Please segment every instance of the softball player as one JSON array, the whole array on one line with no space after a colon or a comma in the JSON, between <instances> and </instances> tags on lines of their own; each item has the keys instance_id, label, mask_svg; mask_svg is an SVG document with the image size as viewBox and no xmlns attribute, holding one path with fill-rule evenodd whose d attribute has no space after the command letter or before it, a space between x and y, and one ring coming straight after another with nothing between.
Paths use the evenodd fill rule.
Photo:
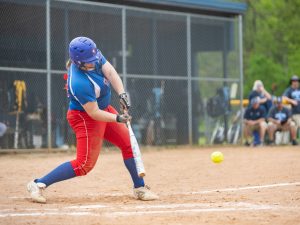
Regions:
<instances>
[{"instance_id":1,"label":"softball player","mask_svg":"<svg viewBox=\"0 0 300 225\"><path fill-rule=\"evenodd\" d=\"M127 95L124 91L122 81L114 68L105 58L92 40L86 37L77 37L70 42L69 47L69 51L70 59L67 65L68 69L68 85L69 109L67 115L68 122L76 134L77 146L77 150L76 159L64 163L59 166L43 177L34 180L28 183L27 189L30 194L33 201L41 203L45 203L46 199L43 195L42 191L51 184L78 176L83 176L92 170L96 163L102 145L103 139L107 140L121 149L124 162L131 176L134 185L133 192L135 197L140 200L154 200L159 198L144 184L144 180L138 176L130 142L129 132L125 124L132 118L126 113L130 106ZM118 114L116 110L110 105L111 91L111 85L119 96L122 114Z\"/></svg>"},{"instance_id":2,"label":"softball player","mask_svg":"<svg viewBox=\"0 0 300 225\"><path fill-rule=\"evenodd\" d=\"M260 146L264 144L263 143L267 126L266 121L265 123L266 116L266 112L264 107L260 106L260 98L258 97L254 97L251 101L249 106L246 110L244 114L244 135L246 140L245 144L246 146L250 146L250 142L249 140L253 131L258 131L259 133L260 140L258 143L254 143L252 144Z\"/></svg>"},{"instance_id":3,"label":"softball player","mask_svg":"<svg viewBox=\"0 0 300 225\"><path fill-rule=\"evenodd\" d=\"M282 97L277 97L275 102L275 106L272 107L269 112L268 117L268 127L269 141L270 145L274 145L274 136L275 132L279 130L282 131L290 131L292 141L292 145L298 145L298 143L296 140L296 131L297 131L295 122L291 120L292 114L290 110L286 107L283 106Z\"/></svg>"}]
</instances>

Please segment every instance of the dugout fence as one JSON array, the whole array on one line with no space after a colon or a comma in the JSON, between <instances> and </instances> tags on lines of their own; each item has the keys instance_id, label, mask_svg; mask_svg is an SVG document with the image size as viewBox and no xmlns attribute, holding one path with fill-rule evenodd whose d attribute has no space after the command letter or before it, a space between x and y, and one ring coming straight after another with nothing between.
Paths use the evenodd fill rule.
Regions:
<instances>
[{"instance_id":1,"label":"dugout fence","mask_svg":"<svg viewBox=\"0 0 300 225\"><path fill-rule=\"evenodd\" d=\"M67 123L65 116L68 102L64 87L65 62L68 58L68 43L76 36L87 36L92 38L105 56L116 68L123 80L125 86L129 93L132 105L133 128L140 143L147 145L198 144L223 143L228 137L228 131L237 124L236 132L241 132L241 117L234 118L243 105L233 106L226 104L231 99L242 99L243 88L242 47L242 16L224 17L135 7L97 2L66 0L0 0L1 23L0 30L0 62L1 120L7 124L8 129L4 137L0 138L2 148L67 148L75 144L74 135ZM26 91L22 92L22 108L16 107L16 87L12 84L17 80L25 81ZM16 146L16 118L19 113L18 141ZM113 95L112 104L118 108L117 96Z\"/></svg>"}]
</instances>

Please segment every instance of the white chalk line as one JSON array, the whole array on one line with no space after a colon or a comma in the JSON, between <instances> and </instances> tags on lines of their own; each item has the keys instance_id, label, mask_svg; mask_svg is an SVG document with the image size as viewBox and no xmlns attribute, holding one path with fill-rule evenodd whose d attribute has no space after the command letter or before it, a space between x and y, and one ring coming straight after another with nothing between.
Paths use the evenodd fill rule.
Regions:
<instances>
[{"instance_id":1,"label":"white chalk line","mask_svg":"<svg viewBox=\"0 0 300 225\"><path fill-rule=\"evenodd\" d=\"M271 210L294 210L299 211L300 207L286 207L275 205L271 205L255 204L244 202L225 202L223 203L215 203L211 204L205 203L193 203L171 204L157 204L140 206L134 205L124 207L121 205L118 206L114 205L86 205L66 207L60 209L56 211L48 212L53 209L44 208L40 209L29 209L31 210L40 212L0 212L0 217L28 217L51 216L84 216L88 215L93 216L120 217L119 216L127 217L136 215L139 216L143 215L164 214L184 214L207 213L220 212L243 211Z\"/></svg>"},{"instance_id":2,"label":"white chalk line","mask_svg":"<svg viewBox=\"0 0 300 225\"><path fill-rule=\"evenodd\" d=\"M0 213L0 218L7 217L31 217L48 216L55 216L59 215L68 216L84 216L92 214L88 212L40 212L26 213L22 212L20 213Z\"/></svg>"},{"instance_id":3,"label":"white chalk line","mask_svg":"<svg viewBox=\"0 0 300 225\"><path fill-rule=\"evenodd\" d=\"M260 189L272 188L290 186L296 186L300 185L300 182L294 182L292 183L285 183L271 184L265 185L249 186L233 188L218 189L203 191L192 192L182 193L177 193L179 194L190 195L205 194L217 192L230 192L247 190Z\"/></svg>"},{"instance_id":4,"label":"white chalk line","mask_svg":"<svg viewBox=\"0 0 300 225\"><path fill-rule=\"evenodd\" d=\"M120 216L130 216L137 213L137 215L152 214L184 213L207 212L229 211L236 210L250 210L267 209L271 209L275 206L265 205L257 205L249 203L239 202L238 203L234 202L227 202L213 205L204 203L196 203L192 204L188 203L178 204L159 204L139 206L134 205L125 207L121 206L116 206L94 205L86 205L65 207L60 210L48 212L53 209L42 208L44 209L24 209L24 211L40 211L38 212L4 212L0 213L0 217L12 217L29 216L33 217L44 216L54 216L61 215L72 216L99 215L103 215L111 217ZM105 208L105 211L94 211L97 209L101 209ZM106 212L114 210L116 212ZM221 208L223 207L230 207L228 208ZM186 209L179 209L184 208ZM70 210L72 211L65 211Z\"/></svg>"},{"instance_id":5,"label":"white chalk line","mask_svg":"<svg viewBox=\"0 0 300 225\"><path fill-rule=\"evenodd\" d=\"M140 216L152 214L191 214L209 212L221 212L240 211L246 211L265 210L273 210L276 208L268 207L261 207L257 208L209 208L199 209L195 208L189 209L183 209L167 210L161 211L155 210L157 211L145 211L125 212L114 212L105 214L106 216L111 217L130 216Z\"/></svg>"},{"instance_id":6,"label":"white chalk line","mask_svg":"<svg viewBox=\"0 0 300 225\"><path fill-rule=\"evenodd\" d=\"M201 191L187 192L180 192L168 194L160 194L160 196L180 195L189 195L208 194L218 192L228 192L243 191L247 190L264 189L281 187L292 186L300 186L300 182L288 182L284 183L269 184L263 185L249 186L230 188L218 189ZM98 197L104 196L109 197L113 197L130 196L127 194L119 193L115 193L111 194L103 193L104 194L95 195L91 194L88 196L100 196ZM29 199L29 197L19 196L10 196L7 198L14 199Z\"/></svg>"},{"instance_id":7,"label":"white chalk line","mask_svg":"<svg viewBox=\"0 0 300 225\"><path fill-rule=\"evenodd\" d=\"M135 210L138 209L167 209L182 208L186 208L201 207L199 208L212 207L213 204L217 207L222 207L226 206L226 207L230 206L230 207L234 206L243 207L253 207L258 206L255 204L244 202L223 202L221 203L177 203L163 204L141 205L129 205L125 206L121 205L105 205L101 204L95 205L80 205L68 206L60 208L28 208L24 208L20 210L29 211L52 211L73 210L84 210L105 209L110 209L108 210L115 209ZM14 213L15 209L3 209L5 210L0 210L0 212L10 211ZM260 206L265 206L263 205L259 205Z\"/></svg>"},{"instance_id":8,"label":"white chalk line","mask_svg":"<svg viewBox=\"0 0 300 225\"><path fill-rule=\"evenodd\" d=\"M108 206L102 205L82 205L78 206L74 206L64 207L66 209L96 209L105 208Z\"/></svg>"}]
</instances>

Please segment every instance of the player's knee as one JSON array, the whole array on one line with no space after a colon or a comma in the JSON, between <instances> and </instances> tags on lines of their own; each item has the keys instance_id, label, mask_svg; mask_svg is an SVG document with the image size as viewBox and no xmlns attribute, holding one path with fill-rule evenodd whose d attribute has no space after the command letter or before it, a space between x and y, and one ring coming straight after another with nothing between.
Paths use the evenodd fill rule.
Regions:
<instances>
[{"instance_id":1,"label":"player's knee","mask_svg":"<svg viewBox=\"0 0 300 225\"><path fill-rule=\"evenodd\" d=\"M260 122L259 125L260 129L266 129L267 127L267 126L266 122L262 121L264 122Z\"/></svg>"},{"instance_id":2,"label":"player's knee","mask_svg":"<svg viewBox=\"0 0 300 225\"><path fill-rule=\"evenodd\" d=\"M80 162L76 160L74 160L72 164L74 169L74 171L77 177L78 176L84 176L86 175L94 168L95 164L96 163L90 162Z\"/></svg>"},{"instance_id":3,"label":"player's knee","mask_svg":"<svg viewBox=\"0 0 300 225\"><path fill-rule=\"evenodd\" d=\"M121 148L123 159L125 160L133 157L133 153L132 149L130 145L126 146L125 146Z\"/></svg>"},{"instance_id":4,"label":"player's knee","mask_svg":"<svg viewBox=\"0 0 300 225\"><path fill-rule=\"evenodd\" d=\"M268 130L271 131L275 131L276 130L276 126L272 124L273 125L268 125Z\"/></svg>"}]
</instances>

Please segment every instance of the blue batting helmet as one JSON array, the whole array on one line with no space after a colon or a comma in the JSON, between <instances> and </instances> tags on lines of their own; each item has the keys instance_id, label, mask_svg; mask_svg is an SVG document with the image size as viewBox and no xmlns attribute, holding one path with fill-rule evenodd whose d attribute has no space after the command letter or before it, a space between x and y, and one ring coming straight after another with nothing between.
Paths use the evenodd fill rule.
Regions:
<instances>
[{"instance_id":1,"label":"blue batting helmet","mask_svg":"<svg viewBox=\"0 0 300 225\"><path fill-rule=\"evenodd\" d=\"M101 57L101 53L94 42L94 41L89 38L85 37L76 37L70 42L69 47L69 55L72 62L79 66L81 66L85 63L91 63L97 61L99 61Z\"/></svg>"}]
</instances>

